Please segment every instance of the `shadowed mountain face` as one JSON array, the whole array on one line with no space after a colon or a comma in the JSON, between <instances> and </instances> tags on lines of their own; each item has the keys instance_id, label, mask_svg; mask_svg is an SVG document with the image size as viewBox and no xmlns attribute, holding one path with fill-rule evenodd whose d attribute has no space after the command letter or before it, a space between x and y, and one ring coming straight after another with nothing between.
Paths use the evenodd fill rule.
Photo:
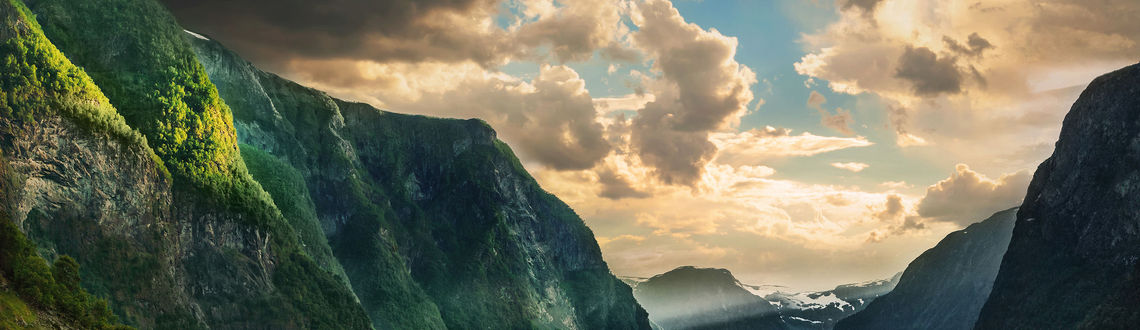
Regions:
<instances>
[{"instance_id":1,"label":"shadowed mountain face","mask_svg":"<svg viewBox=\"0 0 1140 330\"><path fill-rule=\"evenodd\" d=\"M1003 260L989 299L982 310L977 325L980 329L1110 327L1134 327L1140 323L1140 309L1136 303L1140 293L1140 265L1140 155L1140 65L1133 65L1095 79L1080 96L1066 117L1054 153L1038 167L1019 212L1009 248Z\"/></svg>"},{"instance_id":2,"label":"shadowed mountain face","mask_svg":"<svg viewBox=\"0 0 1140 330\"><path fill-rule=\"evenodd\" d=\"M836 329L969 329L973 327L982 306L986 301L1012 233L1016 208L997 213L985 220L949 234L938 244L915 259L902 274L897 286L891 292L876 299L863 310L842 320L836 325Z\"/></svg>"},{"instance_id":3,"label":"shadowed mountain face","mask_svg":"<svg viewBox=\"0 0 1140 330\"><path fill-rule=\"evenodd\" d=\"M4 237L22 237L17 255L5 248L0 265L0 317L13 309L25 319L52 312L35 291L88 299L79 286L110 303L110 309L91 304L91 324L115 322L110 313L126 324L157 329L244 328L386 329L493 328L649 329L647 314L634 300L631 289L610 274L591 231L566 204L542 190L485 122L394 114L339 100L260 70L203 36L187 34L155 0L0 0L0 66L0 220L11 225ZM49 276L64 284L29 281L28 266L38 277ZM29 324L60 324L51 320Z\"/></svg>"},{"instance_id":4,"label":"shadowed mountain face","mask_svg":"<svg viewBox=\"0 0 1140 330\"><path fill-rule=\"evenodd\" d=\"M829 329L839 320L861 309L868 303L891 290L898 278L855 284L841 285L832 290L818 292L786 293L786 288L775 286L760 286L741 284L728 270L684 266L648 279L640 278L625 278L634 288L634 293L638 300L649 312L654 325L663 329Z\"/></svg>"},{"instance_id":5,"label":"shadowed mountain face","mask_svg":"<svg viewBox=\"0 0 1140 330\"><path fill-rule=\"evenodd\" d=\"M244 155L259 154L271 161L250 166L255 178L263 182L276 182L284 172L295 171L296 193L268 191L278 201L299 194L308 198L296 202L306 205L304 215L320 224L315 230L325 233L333 254L376 326L419 327L415 319L439 319L448 328L584 328L628 329L649 327L646 315L633 298L630 288L610 274L591 231L567 205L540 188L487 123L477 120L440 119L388 113L363 104L342 101L255 68L219 44L203 36L187 33L187 38L224 99L231 103L236 131ZM386 278L377 273L396 273L407 270L409 276Z\"/></svg>"}]
</instances>

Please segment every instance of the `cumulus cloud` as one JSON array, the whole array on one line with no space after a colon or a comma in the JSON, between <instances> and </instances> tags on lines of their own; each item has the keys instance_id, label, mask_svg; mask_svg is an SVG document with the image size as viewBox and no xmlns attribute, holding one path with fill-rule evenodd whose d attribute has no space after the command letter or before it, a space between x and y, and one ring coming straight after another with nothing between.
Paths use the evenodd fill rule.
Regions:
<instances>
[{"instance_id":1,"label":"cumulus cloud","mask_svg":"<svg viewBox=\"0 0 1140 330\"><path fill-rule=\"evenodd\" d=\"M652 0L639 3L632 19L639 29L631 35L635 46L646 53L653 61L653 69L659 76L657 80L648 83L656 99L640 109L632 124L632 144L645 164L653 167L658 178L668 184L694 185L702 173L703 167L716 153L716 146L708 140L709 133L736 123L747 110L746 105L754 99L749 87L756 81L752 70L734 61L737 39L724 36L715 30L708 31L685 21L669 1Z\"/></svg>"},{"instance_id":2,"label":"cumulus cloud","mask_svg":"<svg viewBox=\"0 0 1140 330\"><path fill-rule=\"evenodd\" d=\"M399 64L382 64L370 62L328 62L332 65L343 65L357 72L359 81L343 85L314 83L319 87L335 94L346 94L349 98L365 100L401 111L451 117L478 117L490 123L500 134L523 158L560 170L581 170L593 168L614 148L606 139L604 126L597 121L598 113L581 77L571 68L561 65L543 65L534 79L526 81L507 75L488 71L474 64L459 65L442 63ZM302 81L314 81L309 76L299 75Z\"/></svg>"},{"instance_id":3,"label":"cumulus cloud","mask_svg":"<svg viewBox=\"0 0 1140 330\"><path fill-rule=\"evenodd\" d=\"M737 133L712 133L709 138L720 151L716 159L719 163L739 165L744 164L758 164L771 160L788 157L809 156L844 149L870 146L874 144L862 137L832 137L816 135L806 132L797 135L791 134L791 130L769 127L762 129L754 129Z\"/></svg>"},{"instance_id":4,"label":"cumulus cloud","mask_svg":"<svg viewBox=\"0 0 1140 330\"><path fill-rule=\"evenodd\" d=\"M810 94L807 103L809 107L815 109L821 117L821 125L832 129L847 135L854 135L855 133L850 127L854 120L850 112L841 108L836 108L834 115L828 110L824 109L822 106L827 100L823 95L813 90Z\"/></svg>"},{"instance_id":5,"label":"cumulus cloud","mask_svg":"<svg viewBox=\"0 0 1140 330\"><path fill-rule=\"evenodd\" d=\"M940 57L928 48L924 47L913 48L908 46L898 61L899 65L894 76L912 82L915 94L922 96L931 96L946 93L954 94L961 91L962 76L956 65L956 58L946 56Z\"/></svg>"},{"instance_id":6,"label":"cumulus cloud","mask_svg":"<svg viewBox=\"0 0 1140 330\"><path fill-rule=\"evenodd\" d=\"M634 50L622 44L619 39L624 34L625 26L620 23L623 11L619 1L613 0L559 0L557 9L553 0L531 0L527 8L538 7L542 10L531 11L535 21L521 25L517 31L517 41L526 46L522 52L531 52L542 47L547 47L555 59L562 62L587 60L592 57L595 50L601 50L608 58L623 61L632 61L637 57Z\"/></svg>"},{"instance_id":7,"label":"cumulus cloud","mask_svg":"<svg viewBox=\"0 0 1140 330\"><path fill-rule=\"evenodd\" d=\"M853 172L859 172L871 166L865 163L853 162L834 162L829 164L836 168Z\"/></svg>"},{"instance_id":8,"label":"cumulus cloud","mask_svg":"<svg viewBox=\"0 0 1140 330\"><path fill-rule=\"evenodd\" d=\"M1085 1L1067 0L1013 0L991 3L972 1L908 0L882 0L864 2L838 1L838 20L817 32L802 37L809 53L794 65L797 71L811 79L824 80L833 91L852 94L872 93L886 110L897 134L896 143L901 146L937 145L961 162L990 165L988 160L1012 153L1026 144L1050 142L1055 138L1061 117L1076 97L1057 97L1045 94L1054 90L1087 84L1095 76L1135 62L1135 54L1140 53L1140 20L1129 18L1140 15L1140 2L1128 0ZM1028 117L1043 119L1032 122L1015 119ZM987 144L986 150L978 150L978 144ZM1018 168L1001 168L1008 173Z\"/></svg>"},{"instance_id":9,"label":"cumulus cloud","mask_svg":"<svg viewBox=\"0 0 1140 330\"><path fill-rule=\"evenodd\" d=\"M927 188L926 194L917 205L917 215L935 221L949 222L964 226L982 220L999 211L1020 205L1025 195L1031 176L1027 170L1003 175L995 180L972 170L965 164L958 164L950 177Z\"/></svg>"},{"instance_id":10,"label":"cumulus cloud","mask_svg":"<svg viewBox=\"0 0 1140 330\"><path fill-rule=\"evenodd\" d=\"M881 221L892 221L904 215L906 210L902 202L902 198L896 194L888 194L883 209L873 214L875 218Z\"/></svg>"}]
</instances>

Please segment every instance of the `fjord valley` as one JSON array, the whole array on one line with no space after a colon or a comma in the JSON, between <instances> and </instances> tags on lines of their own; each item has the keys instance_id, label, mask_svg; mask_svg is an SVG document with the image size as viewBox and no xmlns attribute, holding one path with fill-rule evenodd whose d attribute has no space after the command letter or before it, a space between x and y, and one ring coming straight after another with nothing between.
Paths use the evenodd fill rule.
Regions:
<instances>
[{"instance_id":1,"label":"fjord valley","mask_svg":"<svg viewBox=\"0 0 1140 330\"><path fill-rule=\"evenodd\" d=\"M1140 323L1140 214L1135 213L1140 175L1140 26L1135 1L1012 0L963 2L926 0L716 2L657 0L342 0L330 2L240 0L0 0L0 329L1128 329Z\"/></svg>"}]
</instances>

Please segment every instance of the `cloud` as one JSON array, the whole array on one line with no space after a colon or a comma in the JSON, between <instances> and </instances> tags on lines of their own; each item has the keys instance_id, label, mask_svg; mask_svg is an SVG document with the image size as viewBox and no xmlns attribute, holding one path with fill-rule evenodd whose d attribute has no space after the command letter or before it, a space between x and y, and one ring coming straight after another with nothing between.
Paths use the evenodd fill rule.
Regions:
<instances>
[{"instance_id":1,"label":"cloud","mask_svg":"<svg viewBox=\"0 0 1140 330\"><path fill-rule=\"evenodd\" d=\"M899 146L938 145L949 162L962 162L990 168L995 160L1029 144L1051 143L1059 129L1060 118L1076 98L1076 93L1062 97L1047 94L1056 89L1079 88L1098 75L1135 62L1140 49L1140 20L1130 19L1140 14L1140 2L1129 0L1084 1L1068 0L1010 0L993 3L970 1L910 0L883 0L861 7L849 1L839 1L838 20L801 38L809 52L795 64L796 71L810 79L825 82L833 91L855 95L865 93L880 105L861 109L885 109L897 134L896 142ZM1001 167L1002 172L1016 171L1021 167ZM1038 162L1042 159L1020 159L1019 163ZM1022 121L1017 118L1035 118L1041 121ZM853 8L875 8L872 13Z\"/></svg>"},{"instance_id":2,"label":"cloud","mask_svg":"<svg viewBox=\"0 0 1140 330\"><path fill-rule=\"evenodd\" d=\"M870 146L874 144L862 137L836 137L820 136L805 132L794 136L789 129L779 129L768 126L763 129L754 129L737 133L714 133L710 135L710 139L720 151L716 158L718 162L726 164L758 164L771 160L789 157L809 156L844 149Z\"/></svg>"},{"instance_id":3,"label":"cloud","mask_svg":"<svg viewBox=\"0 0 1140 330\"><path fill-rule=\"evenodd\" d=\"M600 185L595 178L565 171L539 170L534 174L544 187L573 207L601 239L603 253L617 275L652 275L683 265L704 265L730 268L747 283L782 283L798 287L831 287L846 280L828 276L803 275L825 273L826 269L843 268L853 280L888 276L902 268L925 247L931 246L958 226L943 222L907 223L906 216L913 216L914 202L919 198L899 192L872 193L850 186L811 184L777 178L773 168L754 165L728 165L716 159L706 164L698 189L667 185L644 186L653 178L652 171L636 163L637 156L628 155L633 162L615 161L621 155L611 154L604 163L630 182L632 187L652 194L652 198L632 198L614 199L598 196ZM880 230L885 238L876 244L867 244L868 234ZM783 129L769 129L769 136L795 136ZM890 220L870 221L876 212Z\"/></svg>"},{"instance_id":4,"label":"cloud","mask_svg":"<svg viewBox=\"0 0 1140 330\"><path fill-rule=\"evenodd\" d=\"M595 108L602 114L607 114L616 111L635 111L642 108L647 104L655 100L654 94L629 94L620 97L595 98L594 101Z\"/></svg>"},{"instance_id":5,"label":"cloud","mask_svg":"<svg viewBox=\"0 0 1140 330\"><path fill-rule=\"evenodd\" d=\"M637 57L634 50L620 43L618 39L624 34L625 25L620 23L624 9L617 0L559 0L557 9L551 0L529 1L533 4L542 4L540 13L531 14L538 20L520 26L517 31L517 41L526 46L524 52L532 52L543 47L547 48L556 60L561 62L574 61L584 61L591 58L595 50L601 49L609 59L631 62Z\"/></svg>"},{"instance_id":6,"label":"cloud","mask_svg":"<svg viewBox=\"0 0 1140 330\"><path fill-rule=\"evenodd\" d=\"M344 84L324 84L308 75L299 75L300 81L316 81L315 86L337 95L347 95L349 99L357 99L406 112L452 117L478 117L490 123L524 160L534 161L558 170L582 170L592 168L614 149L605 137L604 126L597 121L598 112L582 78L571 67L560 65L542 65L536 78L528 82L508 75L488 71L475 64L425 63L423 64L325 61L332 71L354 71L357 76L353 82Z\"/></svg>"},{"instance_id":7,"label":"cloud","mask_svg":"<svg viewBox=\"0 0 1140 330\"><path fill-rule=\"evenodd\" d=\"M685 21L669 1L651 0L638 4L632 19L639 29L632 35L633 44L653 59L653 70L659 75L647 84L656 98L639 111L632 123L632 144L644 163L654 168L657 177L667 184L694 185L702 173L703 165L716 155L716 146L709 141L709 133L735 124L746 111L753 97L749 88L756 80L752 70L734 61L737 39L724 36L715 30L708 31Z\"/></svg>"},{"instance_id":8,"label":"cloud","mask_svg":"<svg viewBox=\"0 0 1140 330\"><path fill-rule=\"evenodd\" d=\"M909 123L908 122L909 116L906 109L900 106L888 105L887 108L887 113L890 124L894 129L896 133L896 144L901 147L918 146L928 145L928 142L924 139L918 136L909 133L908 128Z\"/></svg>"},{"instance_id":9,"label":"cloud","mask_svg":"<svg viewBox=\"0 0 1140 330\"><path fill-rule=\"evenodd\" d=\"M882 0L840 0L839 2L842 9L846 10L856 8L866 12L872 12L878 4L882 2Z\"/></svg>"},{"instance_id":10,"label":"cloud","mask_svg":"<svg viewBox=\"0 0 1140 330\"><path fill-rule=\"evenodd\" d=\"M598 177L598 183L603 187L599 195L600 197L616 200L626 198L646 198L652 196L648 193L637 189L633 187L629 179L616 172L610 168L602 168L596 172Z\"/></svg>"},{"instance_id":11,"label":"cloud","mask_svg":"<svg viewBox=\"0 0 1140 330\"><path fill-rule=\"evenodd\" d=\"M823 95L813 90L810 94L807 103L808 106L816 110L821 117L821 125L832 129L847 135L854 135L855 133L850 127L854 120L850 112L841 108L836 108L835 115L821 106L827 101Z\"/></svg>"},{"instance_id":12,"label":"cloud","mask_svg":"<svg viewBox=\"0 0 1140 330\"><path fill-rule=\"evenodd\" d=\"M949 222L964 226L982 220L999 211L1020 205L1025 195L1031 176L1028 171L1005 174L994 180L972 170L965 164L958 164L950 177L927 188L926 194L917 205L917 215L935 221Z\"/></svg>"},{"instance_id":13,"label":"cloud","mask_svg":"<svg viewBox=\"0 0 1140 330\"><path fill-rule=\"evenodd\" d=\"M903 190L912 188L914 186L904 181L886 181L879 184L879 188L880 187L890 190Z\"/></svg>"},{"instance_id":14,"label":"cloud","mask_svg":"<svg viewBox=\"0 0 1140 330\"><path fill-rule=\"evenodd\" d=\"M987 40L983 38L975 32L969 35L965 45L960 44L955 40L949 36L944 36L943 39L950 51L963 55L970 56L981 56L984 51L993 47L993 45Z\"/></svg>"},{"instance_id":15,"label":"cloud","mask_svg":"<svg viewBox=\"0 0 1140 330\"><path fill-rule=\"evenodd\" d=\"M956 65L956 58L945 56L941 58L928 48L924 47L908 47L899 59L899 66L894 76L910 81L913 85L914 91L919 96L932 96L944 93L955 94L961 92L962 76Z\"/></svg>"},{"instance_id":16,"label":"cloud","mask_svg":"<svg viewBox=\"0 0 1140 330\"><path fill-rule=\"evenodd\" d=\"M829 164L836 168L845 170L853 172L859 172L865 169L871 165L863 163L853 162L834 162Z\"/></svg>"},{"instance_id":17,"label":"cloud","mask_svg":"<svg viewBox=\"0 0 1140 330\"><path fill-rule=\"evenodd\" d=\"M307 1L292 0L280 1L256 0L237 1L215 0L163 0L184 26L220 40L256 62L275 68L296 59L319 60L366 60L380 63L433 61L440 62L472 62L488 67L504 64L513 58L543 58L549 56L560 62L589 60L598 49L609 59L633 61L638 55L619 39L628 32L621 19L625 6L618 0L547 0L393 0L379 1L357 0ZM500 26L503 21L511 22L509 27Z\"/></svg>"},{"instance_id":18,"label":"cloud","mask_svg":"<svg viewBox=\"0 0 1140 330\"><path fill-rule=\"evenodd\" d=\"M883 209L873 214L873 216L880 221L893 221L904 215L906 210L902 202L902 198L896 194L888 194Z\"/></svg>"},{"instance_id":19,"label":"cloud","mask_svg":"<svg viewBox=\"0 0 1140 330\"><path fill-rule=\"evenodd\" d=\"M416 61L430 60L454 62L471 60L480 63L501 62L504 53L511 53L512 44L507 41L507 32L491 24L491 17L497 10L497 0L408 0L374 1L355 0L311 1L290 0L282 1L253 0L245 1L210 0L163 0L184 26L222 41L251 59L273 65L297 58L320 59L358 59Z\"/></svg>"}]
</instances>

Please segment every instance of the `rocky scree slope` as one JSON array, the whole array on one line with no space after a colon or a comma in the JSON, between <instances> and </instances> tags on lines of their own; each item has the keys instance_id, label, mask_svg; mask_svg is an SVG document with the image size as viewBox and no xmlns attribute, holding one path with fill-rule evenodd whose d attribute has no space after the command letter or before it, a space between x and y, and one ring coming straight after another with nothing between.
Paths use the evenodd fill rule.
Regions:
<instances>
[{"instance_id":1,"label":"rocky scree slope","mask_svg":"<svg viewBox=\"0 0 1140 330\"><path fill-rule=\"evenodd\" d=\"M1086 88L1067 114L1053 154L1038 167L1018 214L1012 238L999 270L991 293L981 312L976 327L980 329L1111 328L1128 328L1140 323L1140 230L1140 88L1140 63L1098 77Z\"/></svg>"},{"instance_id":2,"label":"rocky scree slope","mask_svg":"<svg viewBox=\"0 0 1140 330\"><path fill-rule=\"evenodd\" d=\"M949 234L934 247L926 251L910 263L893 290L871 302L865 309L842 320L836 325L836 329L972 329L978 314L989 295L1002 258L1012 235L1017 208L996 213L985 220Z\"/></svg>"}]
</instances>

